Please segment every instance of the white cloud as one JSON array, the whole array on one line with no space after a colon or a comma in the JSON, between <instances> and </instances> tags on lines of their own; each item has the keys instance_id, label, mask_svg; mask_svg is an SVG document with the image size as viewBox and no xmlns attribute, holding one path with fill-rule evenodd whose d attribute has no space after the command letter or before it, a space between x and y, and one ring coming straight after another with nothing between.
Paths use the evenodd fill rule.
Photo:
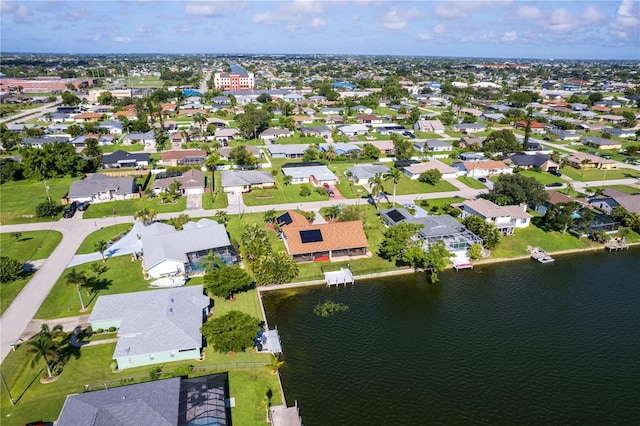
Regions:
<instances>
[{"instance_id":1,"label":"white cloud","mask_svg":"<svg viewBox=\"0 0 640 426\"><path fill-rule=\"evenodd\" d=\"M322 16L325 12L325 3L313 0L298 0L291 2L286 2L278 3L278 7L272 11L255 14L252 18L252 22L256 24L263 24L272 25L281 23L285 24L284 28L291 31L296 30L301 27L309 26L313 28L320 28L325 26L327 22Z\"/></svg>"},{"instance_id":2,"label":"white cloud","mask_svg":"<svg viewBox=\"0 0 640 426\"><path fill-rule=\"evenodd\" d=\"M430 34L426 33L419 33L415 35L418 40L425 41L432 40L433 38L434 37Z\"/></svg>"},{"instance_id":3,"label":"white cloud","mask_svg":"<svg viewBox=\"0 0 640 426\"><path fill-rule=\"evenodd\" d=\"M27 20L32 14L31 9L24 4L19 4L15 1L11 0L3 0L0 4L0 13L12 16L14 22L23 22Z\"/></svg>"},{"instance_id":4,"label":"white cloud","mask_svg":"<svg viewBox=\"0 0 640 426\"><path fill-rule=\"evenodd\" d=\"M405 28L409 20L417 18L423 15L419 10L415 8L405 9L401 9L393 8L386 13L382 18L383 22L382 24L385 29L390 30L400 30Z\"/></svg>"},{"instance_id":5,"label":"white cloud","mask_svg":"<svg viewBox=\"0 0 640 426\"><path fill-rule=\"evenodd\" d=\"M518 9L517 13L518 17L525 19L535 19L535 20L543 18L543 14L541 10L536 7L532 6L522 6Z\"/></svg>"},{"instance_id":6,"label":"white cloud","mask_svg":"<svg viewBox=\"0 0 640 426\"><path fill-rule=\"evenodd\" d=\"M502 41L505 42L512 42L518 40L517 32L516 31L512 31L510 32L506 32L502 37Z\"/></svg>"},{"instance_id":7,"label":"white cloud","mask_svg":"<svg viewBox=\"0 0 640 426\"><path fill-rule=\"evenodd\" d=\"M154 25L140 25L137 30L138 33L143 34L149 34L157 32L157 27Z\"/></svg>"},{"instance_id":8,"label":"white cloud","mask_svg":"<svg viewBox=\"0 0 640 426\"><path fill-rule=\"evenodd\" d=\"M325 26L326 25L326 21L324 19L320 18L315 18L311 21L310 25L311 27L316 28L320 28Z\"/></svg>"},{"instance_id":9,"label":"white cloud","mask_svg":"<svg viewBox=\"0 0 640 426\"><path fill-rule=\"evenodd\" d=\"M498 7L503 8L510 4L511 0L494 1L488 0L476 0L472 1L447 1L439 3L434 10L435 15L440 18L447 19L455 19L467 17L470 13L480 9L486 9Z\"/></svg>"},{"instance_id":10,"label":"white cloud","mask_svg":"<svg viewBox=\"0 0 640 426\"><path fill-rule=\"evenodd\" d=\"M120 43L130 43L131 41L130 37L124 36L116 36L111 39L114 41Z\"/></svg>"},{"instance_id":11,"label":"white cloud","mask_svg":"<svg viewBox=\"0 0 640 426\"><path fill-rule=\"evenodd\" d=\"M622 0L616 11L615 19L609 24L609 40L618 43L622 43L628 41L637 45L640 34L640 3L630 0Z\"/></svg>"},{"instance_id":12,"label":"white cloud","mask_svg":"<svg viewBox=\"0 0 640 426\"><path fill-rule=\"evenodd\" d=\"M433 29L434 32L438 34L441 34L445 32L446 30L446 26L443 24L437 24Z\"/></svg>"},{"instance_id":13,"label":"white cloud","mask_svg":"<svg viewBox=\"0 0 640 426\"><path fill-rule=\"evenodd\" d=\"M597 8L597 7L593 5L588 5L583 11L582 15L585 22L590 23L596 23L605 21L607 18L605 13Z\"/></svg>"},{"instance_id":14,"label":"white cloud","mask_svg":"<svg viewBox=\"0 0 640 426\"><path fill-rule=\"evenodd\" d=\"M187 34L192 32L194 30L193 29L190 25L186 24L182 24L184 25L175 26L174 29L176 33Z\"/></svg>"},{"instance_id":15,"label":"white cloud","mask_svg":"<svg viewBox=\"0 0 640 426\"><path fill-rule=\"evenodd\" d=\"M218 8L219 2L185 2L185 12L187 15L202 16L221 16Z\"/></svg>"}]
</instances>

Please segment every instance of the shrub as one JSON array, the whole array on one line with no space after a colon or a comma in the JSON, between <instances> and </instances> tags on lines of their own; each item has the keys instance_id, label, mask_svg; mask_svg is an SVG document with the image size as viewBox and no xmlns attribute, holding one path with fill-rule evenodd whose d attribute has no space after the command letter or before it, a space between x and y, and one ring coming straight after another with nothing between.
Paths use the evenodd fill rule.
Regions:
<instances>
[{"instance_id":1,"label":"shrub","mask_svg":"<svg viewBox=\"0 0 640 426\"><path fill-rule=\"evenodd\" d=\"M112 360L110 363L110 370L113 371L117 370L118 368L118 364L116 360Z\"/></svg>"},{"instance_id":2,"label":"shrub","mask_svg":"<svg viewBox=\"0 0 640 426\"><path fill-rule=\"evenodd\" d=\"M4 283L10 282L17 279L21 276L23 271L23 267L22 263L12 258L5 256L0 256L0 281Z\"/></svg>"},{"instance_id":3,"label":"shrub","mask_svg":"<svg viewBox=\"0 0 640 426\"><path fill-rule=\"evenodd\" d=\"M469 247L468 252L469 258L472 260L476 260L481 258L482 256L483 249L481 245L479 244L474 244Z\"/></svg>"},{"instance_id":4,"label":"shrub","mask_svg":"<svg viewBox=\"0 0 640 426\"><path fill-rule=\"evenodd\" d=\"M309 186L307 185L302 185L300 191L299 195L302 197L307 197L311 195L311 190Z\"/></svg>"},{"instance_id":5,"label":"shrub","mask_svg":"<svg viewBox=\"0 0 640 426\"><path fill-rule=\"evenodd\" d=\"M323 187L316 187L314 191L320 195L325 196L327 195L327 190Z\"/></svg>"},{"instance_id":6,"label":"shrub","mask_svg":"<svg viewBox=\"0 0 640 426\"><path fill-rule=\"evenodd\" d=\"M107 330L110 332L111 332L111 333L116 331L116 327L111 327Z\"/></svg>"},{"instance_id":7,"label":"shrub","mask_svg":"<svg viewBox=\"0 0 640 426\"><path fill-rule=\"evenodd\" d=\"M104 332L105 331L101 328L100 328L96 330L96 334L100 334Z\"/></svg>"},{"instance_id":8,"label":"shrub","mask_svg":"<svg viewBox=\"0 0 640 426\"><path fill-rule=\"evenodd\" d=\"M314 314L318 316L327 317L336 313L348 311L349 307L348 305L331 301L332 300L328 300L323 303L319 304L314 307Z\"/></svg>"},{"instance_id":9,"label":"shrub","mask_svg":"<svg viewBox=\"0 0 640 426\"><path fill-rule=\"evenodd\" d=\"M49 217L56 216L59 210L59 206L54 202L50 202L46 201L41 203L36 206L36 217Z\"/></svg>"},{"instance_id":10,"label":"shrub","mask_svg":"<svg viewBox=\"0 0 640 426\"><path fill-rule=\"evenodd\" d=\"M162 367L158 366L150 369L149 374L150 380L155 381L153 380L157 380L161 377L162 373Z\"/></svg>"},{"instance_id":11,"label":"shrub","mask_svg":"<svg viewBox=\"0 0 640 426\"><path fill-rule=\"evenodd\" d=\"M190 365L184 365L186 366L181 366L174 369L172 373L173 378L174 377L184 377L188 376L191 370L192 366Z\"/></svg>"}]
</instances>

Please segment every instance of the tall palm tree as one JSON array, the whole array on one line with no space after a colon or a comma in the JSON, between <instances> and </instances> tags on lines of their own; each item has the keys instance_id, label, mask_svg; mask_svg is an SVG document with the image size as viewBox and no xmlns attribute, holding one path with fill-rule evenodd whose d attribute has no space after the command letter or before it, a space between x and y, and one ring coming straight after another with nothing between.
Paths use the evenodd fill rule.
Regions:
<instances>
[{"instance_id":1,"label":"tall palm tree","mask_svg":"<svg viewBox=\"0 0 640 426\"><path fill-rule=\"evenodd\" d=\"M102 257L103 263L106 260L104 254L108 246L107 242L103 240L100 240L95 243L95 247L97 251L99 251Z\"/></svg>"},{"instance_id":2,"label":"tall palm tree","mask_svg":"<svg viewBox=\"0 0 640 426\"><path fill-rule=\"evenodd\" d=\"M386 182L387 181L392 181L393 185L393 206L395 206L396 200L396 190L397 184L400 180L402 174L401 170L395 167L394 167L390 169L390 170L384 177Z\"/></svg>"},{"instance_id":3,"label":"tall palm tree","mask_svg":"<svg viewBox=\"0 0 640 426\"><path fill-rule=\"evenodd\" d=\"M64 335L64 333L61 325L57 325L50 329L47 324L43 324L40 333L33 339L26 342L27 347L26 354L29 355L33 355L32 363L32 367L34 366L43 358L46 366L48 377L51 378L52 374L50 362L58 360L58 352L59 344L55 339L60 336Z\"/></svg>"},{"instance_id":4,"label":"tall palm tree","mask_svg":"<svg viewBox=\"0 0 640 426\"><path fill-rule=\"evenodd\" d=\"M82 309L81 310L82 312L87 311L82 297L81 288L87 286L87 278L84 272L78 272L74 267L70 272L65 275L65 283L68 285L74 285L78 293Z\"/></svg>"},{"instance_id":5,"label":"tall palm tree","mask_svg":"<svg viewBox=\"0 0 640 426\"><path fill-rule=\"evenodd\" d=\"M585 168L586 165L592 163L592 160L589 158L584 158L581 162L581 177L583 177Z\"/></svg>"},{"instance_id":6,"label":"tall palm tree","mask_svg":"<svg viewBox=\"0 0 640 426\"><path fill-rule=\"evenodd\" d=\"M280 358L280 355L271 355L270 357L270 361L268 367L270 370L272 375L273 375L277 374L279 369L281 368L285 361Z\"/></svg>"},{"instance_id":7,"label":"tall palm tree","mask_svg":"<svg viewBox=\"0 0 640 426\"><path fill-rule=\"evenodd\" d=\"M337 156L337 153L333 144L329 144L325 152L325 158L330 162L334 160Z\"/></svg>"},{"instance_id":8,"label":"tall palm tree","mask_svg":"<svg viewBox=\"0 0 640 426\"><path fill-rule=\"evenodd\" d=\"M384 189L383 184L383 180L382 175L379 173L369 179L368 183L370 187L370 191L371 195L374 199L374 200L379 198L380 194L382 193Z\"/></svg>"}]
</instances>

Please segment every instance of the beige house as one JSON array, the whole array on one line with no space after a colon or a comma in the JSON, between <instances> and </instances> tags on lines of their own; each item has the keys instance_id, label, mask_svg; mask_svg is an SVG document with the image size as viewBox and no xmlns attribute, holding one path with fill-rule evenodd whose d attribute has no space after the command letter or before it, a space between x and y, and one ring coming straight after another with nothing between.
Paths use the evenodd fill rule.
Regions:
<instances>
[{"instance_id":1,"label":"beige house","mask_svg":"<svg viewBox=\"0 0 640 426\"><path fill-rule=\"evenodd\" d=\"M487 222L492 223L500 230L503 235L512 235L515 228L524 228L528 227L532 216L526 212L526 204L517 205L499 206L488 200L482 198L478 198L474 200L467 200L458 206L462 212L460 217L464 218L472 215L480 217Z\"/></svg>"}]
</instances>

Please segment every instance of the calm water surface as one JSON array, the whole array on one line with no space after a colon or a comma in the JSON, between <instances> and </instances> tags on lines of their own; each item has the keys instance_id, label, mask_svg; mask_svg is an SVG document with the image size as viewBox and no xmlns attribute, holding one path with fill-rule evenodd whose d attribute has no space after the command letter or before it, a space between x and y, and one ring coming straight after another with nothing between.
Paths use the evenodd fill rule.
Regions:
<instances>
[{"instance_id":1,"label":"calm water surface","mask_svg":"<svg viewBox=\"0 0 640 426\"><path fill-rule=\"evenodd\" d=\"M288 403L298 401L305 425L526 424L640 424L640 249L614 253L602 252L558 257L554 264L541 264L529 260L477 267L472 271L440 273L440 283L430 285L422 274L356 282L354 287L328 288L323 286L268 293L263 298L269 324L279 328L287 362L280 372ZM313 315L313 307L327 299L347 304L350 310L325 318Z\"/></svg>"}]
</instances>

